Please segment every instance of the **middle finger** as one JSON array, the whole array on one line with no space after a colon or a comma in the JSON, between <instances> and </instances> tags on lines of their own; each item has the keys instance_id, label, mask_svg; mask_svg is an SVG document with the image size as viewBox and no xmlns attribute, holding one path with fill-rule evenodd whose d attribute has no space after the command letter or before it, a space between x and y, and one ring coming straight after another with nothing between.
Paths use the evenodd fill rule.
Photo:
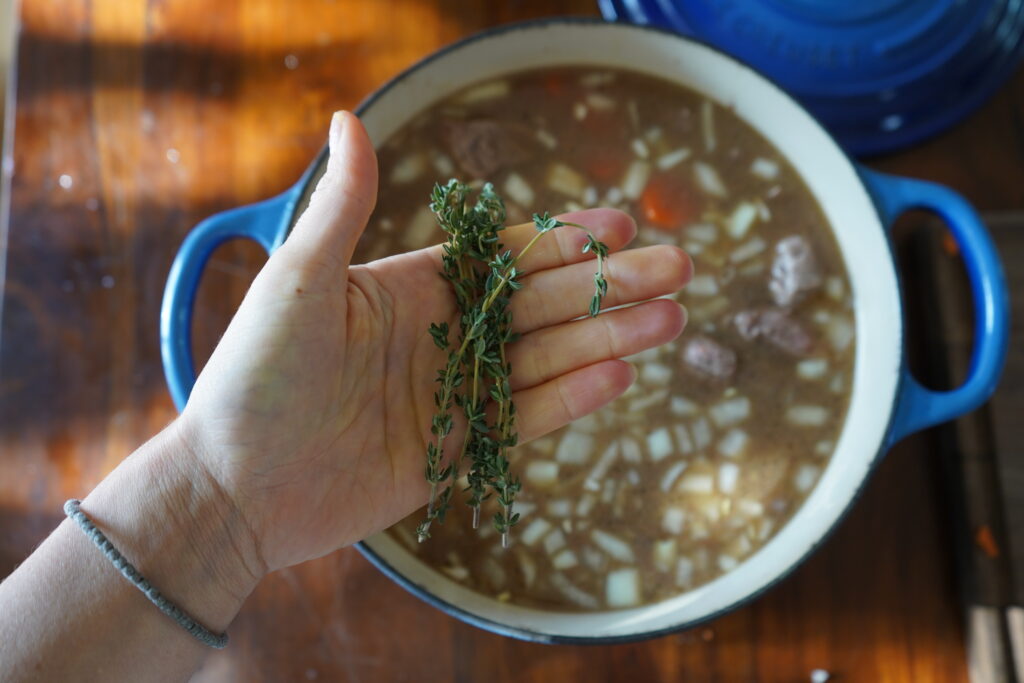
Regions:
<instances>
[{"instance_id":1,"label":"middle finger","mask_svg":"<svg viewBox=\"0 0 1024 683\"><path fill-rule=\"evenodd\" d=\"M596 259L539 272L522 278L523 288L511 301L514 331L522 333L575 319L586 313L594 290L594 275L597 265ZM605 276L608 282L608 290L602 302L602 309L641 301L676 292L688 282L692 274L692 262L684 251L676 247L660 245L619 252L611 255L605 265Z\"/></svg>"}]
</instances>

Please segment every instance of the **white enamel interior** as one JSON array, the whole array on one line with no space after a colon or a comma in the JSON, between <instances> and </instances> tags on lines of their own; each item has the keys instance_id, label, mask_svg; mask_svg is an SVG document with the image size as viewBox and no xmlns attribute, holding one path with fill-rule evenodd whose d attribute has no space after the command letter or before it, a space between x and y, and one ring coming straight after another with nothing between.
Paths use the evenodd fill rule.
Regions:
<instances>
[{"instance_id":1,"label":"white enamel interior","mask_svg":"<svg viewBox=\"0 0 1024 683\"><path fill-rule=\"evenodd\" d=\"M497 602L465 588L426 566L391 538L381 533L365 542L370 549L414 585L461 610L526 635L582 638L627 637L686 625L722 611L771 584L801 560L825 536L854 497L884 443L896 393L901 362L902 327L897 282L889 249L877 212L850 161L807 113L774 85L742 65L702 45L659 32L615 24L558 22L517 27L464 43L417 67L372 100L360 116L378 145L429 104L470 83L512 71L552 65L589 65L625 68L665 78L701 92L729 107L773 143L798 171L823 207L843 251L855 296L857 342L853 394L848 416L833 458L804 505L777 535L738 567L706 585L663 602L629 610L582 614L541 611Z\"/></svg>"}]
</instances>

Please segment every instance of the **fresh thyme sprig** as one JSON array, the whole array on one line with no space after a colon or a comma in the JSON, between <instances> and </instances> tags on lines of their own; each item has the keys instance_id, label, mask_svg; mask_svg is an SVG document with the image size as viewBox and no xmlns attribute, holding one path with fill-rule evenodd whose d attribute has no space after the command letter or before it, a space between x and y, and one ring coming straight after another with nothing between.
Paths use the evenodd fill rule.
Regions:
<instances>
[{"instance_id":1,"label":"fresh thyme sprig","mask_svg":"<svg viewBox=\"0 0 1024 683\"><path fill-rule=\"evenodd\" d=\"M585 231L588 240L581 251L596 254L595 291L588 308L590 317L597 315L608 286L604 271L609 249L581 224L560 221L546 213L532 216L537 233L517 255L504 248L499 233L504 229L505 205L489 183L484 185L474 206L468 207L469 186L452 179L445 185L434 185L430 206L447 237L443 247L441 275L451 283L459 312L457 341L452 342L448 322L432 323L427 330L438 347L447 353L447 361L438 374L439 389L434 393L435 412L431 428L432 439L427 445L426 479L431 489L425 520L418 526L417 535L421 542L429 537L432 522L443 523L463 461L469 459L467 478L468 503L473 511L473 528L478 527L482 505L493 495L499 505L492 521L507 548L510 530L518 521L520 516L512 511L515 496L521 489L521 480L512 475L507 452L517 444L515 425L516 412L511 390L511 364L507 361L506 346L519 338L512 330L511 295L522 287L518 264L543 235L565 225ZM459 453L444 467L445 441L453 429L455 407L461 408L467 425Z\"/></svg>"}]
</instances>

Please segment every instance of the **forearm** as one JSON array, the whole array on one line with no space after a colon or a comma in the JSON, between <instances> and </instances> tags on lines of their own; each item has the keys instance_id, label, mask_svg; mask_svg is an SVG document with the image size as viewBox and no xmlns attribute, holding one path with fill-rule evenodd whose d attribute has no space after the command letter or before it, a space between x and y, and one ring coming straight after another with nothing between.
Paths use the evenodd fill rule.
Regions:
<instances>
[{"instance_id":1,"label":"forearm","mask_svg":"<svg viewBox=\"0 0 1024 683\"><path fill-rule=\"evenodd\" d=\"M149 601L126 580L71 520L66 520L0 587L0 661L6 674L17 679L72 680L182 680L192 673L208 650ZM129 457L82 502L82 510L135 567L172 602L215 633L224 631L262 574L251 535L210 477L189 458L185 428L177 422Z\"/></svg>"}]
</instances>

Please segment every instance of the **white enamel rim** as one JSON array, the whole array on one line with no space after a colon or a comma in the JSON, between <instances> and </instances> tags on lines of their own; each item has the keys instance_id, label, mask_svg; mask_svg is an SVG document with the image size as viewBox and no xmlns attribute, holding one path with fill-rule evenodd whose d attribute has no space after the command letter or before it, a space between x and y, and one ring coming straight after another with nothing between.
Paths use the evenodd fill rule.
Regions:
<instances>
[{"instance_id":1,"label":"white enamel rim","mask_svg":"<svg viewBox=\"0 0 1024 683\"><path fill-rule=\"evenodd\" d=\"M692 626L730 609L762 592L788 573L820 544L851 504L885 445L902 367L902 318L897 278L888 241L878 213L852 162L816 121L785 92L747 66L703 44L656 29L588 20L556 19L502 27L458 42L410 68L369 98L357 111L376 146L432 103L473 82L531 68L566 65L624 68L656 76L695 89L733 110L774 145L793 164L823 208L838 240L854 292L857 342L852 396L847 418L832 459L802 507L771 540L735 568L707 584L667 600L633 609L586 613L542 611L499 602L469 590L426 565L389 536L380 533L364 541L360 548L380 569L421 598L466 621L498 633L541 642L612 642L642 639ZM319 174L315 172L306 187L307 198Z\"/></svg>"}]
</instances>

